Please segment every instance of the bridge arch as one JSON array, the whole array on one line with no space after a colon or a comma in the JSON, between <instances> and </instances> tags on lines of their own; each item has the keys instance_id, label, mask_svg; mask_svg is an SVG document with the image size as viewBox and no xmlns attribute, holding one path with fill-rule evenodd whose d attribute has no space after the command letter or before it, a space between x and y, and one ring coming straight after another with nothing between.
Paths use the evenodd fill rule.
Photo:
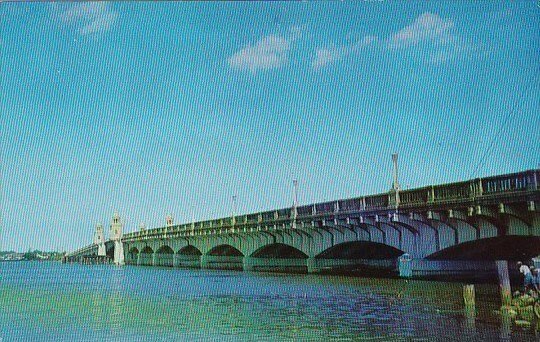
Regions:
<instances>
[{"instance_id":1,"label":"bridge arch","mask_svg":"<svg viewBox=\"0 0 540 342\"><path fill-rule=\"evenodd\" d=\"M477 231L477 239L482 239L500 236L504 235L504 227L500 221L490 216L486 215L474 214L469 220L476 229Z\"/></svg>"},{"instance_id":2,"label":"bridge arch","mask_svg":"<svg viewBox=\"0 0 540 342\"><path fill-rule=\"evenodd\" d=\"M207 255L212 256L232 256L243 257L244 255L240 250L231 245L227 244L221 244L210 249L207 253Z\"/></svg>"},{"instance_id":3,"label":"bridge arch","mask_svg":"<svg viewBox=\"0 0 540 342\"><path fill-rule=\"evenodd\" d=\"M176 253L179 255L193 255L198 256L202 255L202 252L196 247L192 245L188 245L183 247Z\"/></svg>"},{"instance_id":4,"label":"bridge arch","mask_svg":"<svg viewBox=\"0 0 540 342\"><path fill-rule=\"evenodd\" d=\"M341 243L333 246L316 255L315 258L320 259L396 259L405 252L393 246L377 242L367 241L360 240L362 241L353 241Z\"/></svg>"},{"instance_id":5,"label":"bridge arch","mask_svg":"<svg viewBox=\"0 0 540 342\"><path fill-rule=\"evenodd\" d=\"M138 261L139 250L138 249L136 246L134 246L130 248L127 253L125 259L126 264L129 264L136 265Z\"/></svg>"},{"instance_id":6,"label":"bridge arch","mask_svg":"<svg viewBox=\"0 0 540 342\"><path fill-rule=\"evenodd\" d=\"M110 258L110 259L114 259L114 244L109 244L111 245L106 245L106 256Z\"/></svg>"},{"instance_id":7,"label":"bridge arch","mask_svg":"<svg viewBox=\"0 0 540 342\"><path fill-rule=\"evenodd\" d=\"M167 245L162 245L156 252L156 254L174 254L174 252L172 248Z\"/></svg>"},{"instance_id":8,"label":"bridge arch","mask_svg":"<svg viewBox=\"0 0 540 342\"><path fill-rule=\"evenodd\" d=\"M476 260L480 261L509 260L520 260L525 262L536 256L540 255L540 237L536 236L528 236L508 235L504 236L490 237L476 240L468 241L443 249L426 257L429 260Z\"/></svg>"},{"instance_id":9,"label":"bridge arch","mask_svg":"<svg viewBox=\"0 0 540 342\"><path fill-rule=\"evenodd\" d=\"M150 246L146 246L140 251L139 256L139 265L153 265L153 261L154 251Z\"/></svg>"},{"instance_id":10,"label":"bridge arch","mask_svg":"<svg viewBox=\"0 0 540 342\"><path fill-rule=\"evenodd\" d=\"M203 254L200 249L191 244L182 247L178 250L174 256L175 259L174 266L178 267L189 268L199 268L201 263L201 255Z\"/></svg>"},{"instance_id":11,"label":"bridge arch","mask_svg":"<svg viewBox=\"0 0 540 342\"><path fill-rule=\"evenodd\" d=\"M163 245L156 251L154 257L154 261L153 261L155 266L159 266L172 267L174 264L174 253L173 249L169 246L167 245Z\"/></svg>"},{"instance_id":12,"label":"bridge arch","mask_svg":"<svg viewBox=\"0 0 540 342\"><path fill-rule=\"evenodd\" d=\"M506 235L519 235L523 236L534 235L540 235L540 233L535 233L533 228L532 230L532 225L521 217L513 214L502 213L500 217L504 218L507 224L507 228Z\"/></svg>"},{"instance_id":13,"label":"bridge arch","mask_svg":"<svg viewBox=\"0 0 540 342\"><path fill-rule=\"evenodd\" d=\"M229 244L219 244L209 250L206 254L201 256L201 267L204 268L230 269L235 270L243 270L243 266L244 254L240 250L233 246Z\"/></svg>"},{"instance_id":14,"label":"bridge arch","mask_svg":"<svg viewBox=\"0 0 540 342\"><path fill-rule=\"evenodd\" d=\"M329 248L316 255L313 262L315 268L322 272L337 273L341 272L367 274L392 274L395 270L397 266L397 259L405 252L395 247L387 244L376 242L359 240L361 241L352 241L340 243Z\"/></svg>"},{"instance_id":15,"label":"bridge arch","mask_svg":"<svg viewBox=\"0 0 540 342\"><path fill-rule=\"evenodd\" d=\"M252 253L250 257L257 258L290 259L307 259L308 255L300 250L292 246L286 244L280 243L273 243L261 247Z\"/></svg>"}]
</instances>

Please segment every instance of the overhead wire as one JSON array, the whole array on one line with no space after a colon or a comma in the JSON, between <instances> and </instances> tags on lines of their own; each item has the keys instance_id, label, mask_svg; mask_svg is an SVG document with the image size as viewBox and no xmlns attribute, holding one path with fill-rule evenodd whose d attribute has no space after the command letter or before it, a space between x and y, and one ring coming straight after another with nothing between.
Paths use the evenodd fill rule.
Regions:
<instances>
[{"instance_id":1,"label":"overhead wire","mask_svg":"<svg viewBox=\"0 0 540 342\"><path fill-rule=\"evenodd\" d=\"M523 105L523 100L535 83L535 79L536 80L540 74L540 68L537 68L533 75L529 81L525 90L521 94L508 114L501 124L497 132L493 135L491 140L488 146L484 151L479 161L473 171L470 178L476 177L477 173L485 164L486 159L490 152L491 152L494 145L503 130L508 122L513 118L518 111Z\"/></svg>"}]
</instances>

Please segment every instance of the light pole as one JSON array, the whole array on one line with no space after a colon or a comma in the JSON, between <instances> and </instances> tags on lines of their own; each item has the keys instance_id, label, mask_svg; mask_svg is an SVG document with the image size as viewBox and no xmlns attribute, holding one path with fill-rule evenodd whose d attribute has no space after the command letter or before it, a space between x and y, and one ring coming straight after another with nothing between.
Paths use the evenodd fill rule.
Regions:
<instances>
[{"instance_id":1,"label":"light pole","mask_svg":"<svg viewBox=\"0 0 540 342\"><path fill-rule=\"evenodd\" d=\"M393 182L392 191L394 192L395 196L395 203L396 213L398 208L400 201L399 191L400 189L398 181L398 155L399 154L396 153L392 154L393 168Z\"/></svg>"},{"instance_id":2,"label":"light pole","mask_svg":"<svg viewBox=\"0 0 540 342\"><path fill-rule=\"evenodd\" d=\"M293 186L294 190L293 195L293 206L292 215L291 226L294 230L296 228L297 218L298 212L297 214L298 200L298 181L297 179L293 179Z\"/></svg>"},{"instance_id":3,"label":"light pole","mask_svg":"<svg viewBox=\"0 0 540 342\"><path fill-rule=\"evenodd\" d=\"M234 195L232 197L232 226L234 227L236 219L235 220L236 210L236 203L237 197L238 196Z\"/></svg>"}]
</instances>

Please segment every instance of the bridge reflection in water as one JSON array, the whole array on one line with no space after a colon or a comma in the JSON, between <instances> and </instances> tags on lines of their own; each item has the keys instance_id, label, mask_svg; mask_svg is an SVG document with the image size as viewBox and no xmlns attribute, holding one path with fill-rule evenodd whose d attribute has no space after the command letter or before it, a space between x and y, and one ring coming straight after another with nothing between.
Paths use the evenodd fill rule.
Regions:
<instances>
[{"instance_id":1,"label":"bridge reflection in water","mask_svg":"<svg viewBox=\"0 0 540 342\"><path fill-rule=\"evenodd\" d=\"M125 263L135 265L273 271L308 272L385 270L391 273L412 276L487 274L496 273L495 259L527 259L540 255L540 170L530 170L517 173L401 191L396 185L387 193L302 206L295 203L292 207L213 220L174 225L170 216L165 227L118 235L118 217L113 218L116 242L121 238ZM92 244L68 255L67 260L77 261L83 256L98 255L98 244ZM115 257L113 241L106 241L108 254Z\"/></svg>"}]
</instances>

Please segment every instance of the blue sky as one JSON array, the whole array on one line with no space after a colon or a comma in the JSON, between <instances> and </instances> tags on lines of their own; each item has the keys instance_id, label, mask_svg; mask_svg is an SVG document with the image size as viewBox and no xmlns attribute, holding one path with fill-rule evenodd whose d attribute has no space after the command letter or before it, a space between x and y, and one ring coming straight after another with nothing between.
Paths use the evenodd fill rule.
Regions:
<instances>
[{"instance_id":1,"label":"blue sky","mask_svg":"<svg viewBox=\"0 0 540 342\"><path fill-rule=\"evenodd\" d=\"M540 86L537 78L540 62L540 8L535 1L499 2L439 2L347 1L343 2L247 3L192 2L80 3L1 3L1 193L2 221L0 249L73 249L91 242L95 224L101 221L107 228L113 213L117 209L131 232L143 221L148 227L162 226L167 212L179 223L228 216L232 211L231 195L237 195L240 214L292 205L292 178L299 178L301 204L388 191L391 184L391 152L399 152L401 185L413 187L535 168L540 164ZM472 174L496 131L514 107L518 109L496 140L487 162Z\"/></svg>"}]
</instances>

